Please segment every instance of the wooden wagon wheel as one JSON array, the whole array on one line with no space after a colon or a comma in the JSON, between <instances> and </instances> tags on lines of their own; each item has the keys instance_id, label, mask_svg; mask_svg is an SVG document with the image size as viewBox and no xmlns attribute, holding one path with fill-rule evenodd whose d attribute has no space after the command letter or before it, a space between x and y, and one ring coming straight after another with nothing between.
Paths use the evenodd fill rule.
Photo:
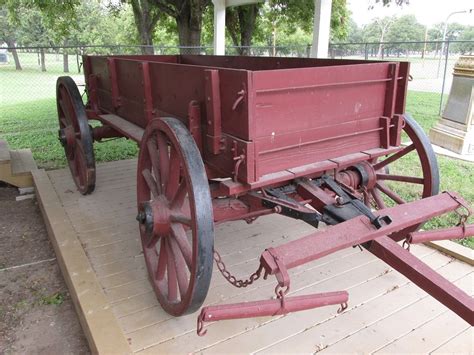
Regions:
<instances>
[{"instance_id":1,"label":"wooden wagon wheel","mask_svg":"<svg viewBox=\"0 0 474 355\"><path fill-rule=\"evenodd\" d=\"M167 312L175 316L192 313L201 306L207 294L212 274L214 233L212 202L204 166L200 153L192 137L184 125L177 119L168 117L153 120L147 127L141 141L138 162L137 181L138 219L144 254L151 282L160 303Z\"/></svg>"},{"instance_id":2,"label":"wooden wagon wheel","mask_svg":"<svg viewBox=\"0 0 474 355\"><path fill-rule=\"evenodd\" d=\"M406 136L402 135L402 141L408 138L409 142L405 145L403 149L393 154L386 156L383 160L379 160L372 163L372 167L375 177L367 190L372 199L373 204L376 209L380 209L417 200L438 194L439 190L439 171L436 156L432 148L430 141L419 124L409 115L404 115L405 123L403 130ZM420 225L399 232L400 236L417 229L421 226ZM414 171L407 171L408 167L412 167L415 166Z\"/></svg>"},{"instance_id":3,"label":"wooden wagon wheel","mask_svg":"<svg viewBox=\"0 0 474 355\"><path fill-rule=\"evenodd\" d=\"M423 130L415 120L410 115L404 115L405 123L403 130L410 141L402 150L388 156L383 159L373 163L373 168L376 174L375 185L369 191L374 200L376 207L380 209L387 207L387 200L392 202L392 204L401 204L438 194L439 190L439 171L436 157L429 140ZM413 171L407 171L408 166L417 166ZM404 197L400 197L400 191L404 191ZM386 196L385 199L381 196ZM406 162L410 164L403 164Z\"/></svg>"},{"instance_id":4,"label":"wooden wagon wheel","mask_svg":"<svg viewBox=\"0 0 474 355\"><path fill-rule=\"evenodd\" d=\"M57 108L59 123L59 139L64 148L70 170L75 183L80 193L85 195L91 193L95 187L95 162L93 146L93 140L82 98L76 85L72 78L67 76L58 77L56 88Z\"/></svg>"}]
</instances>

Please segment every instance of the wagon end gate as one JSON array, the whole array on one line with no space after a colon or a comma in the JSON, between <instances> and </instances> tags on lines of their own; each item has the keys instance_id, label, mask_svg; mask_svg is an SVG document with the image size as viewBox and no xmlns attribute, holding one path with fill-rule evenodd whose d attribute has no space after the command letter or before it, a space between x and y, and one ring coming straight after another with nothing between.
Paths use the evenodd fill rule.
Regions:
<instances>
[{"instance_id":1,"label":"wagon end gate","mask_svg":"<svg viewBox=\"0 0 474 355\"><path fill-rule=\"evenodd\" d=\"M264 279L271 275L276 277L275 297L273 299L231 304L205 306L198 317L197 334L202 335L206 334L203 323L225 320L252 317L273 316L330 305L340 304L339 313L346 309L350 295L345 291L341 291L295 296L290 296L291 280L288 270L312 261L347 247L360 245L399 272L465 320L472 326L474 322L474 301L472 297L447 280L409 252L410 244L433 240L467 237L474 235L474 225L465 225L466 216L471 212L465 201L455 193L445 192L440 194L420 200L376 211L352 206L348 209L359 208L361 213L356 217L349 216L346 220L298 239L276 247L266 249L261 255L257 276L252 278L252 282L263 274ZM434 231L412 232L421 224L432 218L453 211L460 213L461 226ZM406 236L403 245L396 243ZM461 214L461 208L468 212ZM347 210L343 205L338 207Z\"/></svg>"}]
</instances>

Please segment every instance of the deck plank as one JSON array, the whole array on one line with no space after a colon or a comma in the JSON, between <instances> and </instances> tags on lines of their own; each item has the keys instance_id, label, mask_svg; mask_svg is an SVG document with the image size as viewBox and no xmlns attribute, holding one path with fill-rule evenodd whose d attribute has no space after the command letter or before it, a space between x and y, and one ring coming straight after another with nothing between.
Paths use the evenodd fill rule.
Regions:
<instances>
[{"instance_id":1,"label":"deck plank","mask_svg":"<svg viewBox=\"0 0 474 355\"><path fill-rule=\"evenodd\" d=\"M402 309L389 317L381 319L368 327L362 329L354 335L347 337L326 349L323 352L331 353L343 351L342 349L347 349L347 346L351 346L355 351L374 352L389 344L395 340L403 337L428 321L435 318L445 311L446 307L439 303L432 297L425 295L422 299ZM454 283L467 291L472 284L472 275L466 275ZM431 335L424 352L431 350L434 344L436 345L436 335ZM460 271L455 268L450 268L451 273L450 277L446 275L448 279L459 278L458 273ZM449 329L439 328L449 333ZM407 346L411 346L408 342ZM439 324L440 328L443 325Z\"/></svg>"},{"instance_id":2,"label":"deck plank","mask_svg":"<svg viewBox=\"0 0 474 355\"><path fill-rule=\"evenodd\" d=\"M474 354L474 327L468 327L468 328L445 343L441 346L431 352L431 354Z\"/></svg>"}]
</instances>

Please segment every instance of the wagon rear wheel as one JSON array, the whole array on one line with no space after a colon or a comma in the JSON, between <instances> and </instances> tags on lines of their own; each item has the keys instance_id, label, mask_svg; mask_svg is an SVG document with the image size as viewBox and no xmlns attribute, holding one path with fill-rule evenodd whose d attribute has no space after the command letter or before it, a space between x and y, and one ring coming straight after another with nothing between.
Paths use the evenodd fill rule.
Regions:
<instances>
[{"instance_id":1,"label":"wagon rear wheel","mask_svg":"<svg viewBox=\"0 0 474 355\"><path fill-rule=\"evenodd\" d=\"M76 185L81 194L89 194L95 189L95 161L93 147L93 141L86 113L79 90L71 77L65 76L58 78L56 88L57 108L59 123L59 139L64 148L69 167L73 178Z\"/></svg>"},{"instance_id":2,"label":"wagon rear wheel","mask_svg":"<svg viewBox=\"0 0 474 355\"><path fill-rule=\"evenodd\" d=\"M207 178L200 153L191 135L181 122L173 118L160 118L152 121L147 127L140 145L137 176L138 220L144 254L151 282L160 304L169 313L175 316L192 313L201 306L207 294L212 273L213 259L213 215L211 199Z\"/></svg>"}]
</instances>

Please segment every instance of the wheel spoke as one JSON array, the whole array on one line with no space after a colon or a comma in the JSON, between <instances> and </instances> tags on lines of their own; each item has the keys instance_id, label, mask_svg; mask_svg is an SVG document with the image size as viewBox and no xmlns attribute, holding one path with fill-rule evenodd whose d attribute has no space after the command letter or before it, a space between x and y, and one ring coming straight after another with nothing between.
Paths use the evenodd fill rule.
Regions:
<instances>
[{"instance_id":1,"label":"wheel spoke","mask_svg":"<svg viewBox=\"0 0 474 355\"><path fill-rule=\"evenodd\" d=\"M170 150L169 175L166 187L166 195L168 200L171 201L173 200L179 187L180 173L180 160L177 152L175 148L171 146Z\"/></svg>"},{"instance_id":2,"label":"wheel spoke","mask_svg":"<svg viewBox=\"0 0 474 355\"><path fill-rule=\"evenodd\" d=\"M415 146L412 142L412 144L406 147L402 150L392 155L386 159L380 162L375 164L373 167L376 172L394 161L399 159L409 153L415 149Z\"/></svg>"},{"instance_id":3,"label":"wheel spoke","mask_svg":"<svg viewBox=\"0 0 474 355\"><path fill-rule=\"evenodd\" d=\"M170 246L169 239L165 243L168 257L167 260L167 268L168 290L168 300L171 302L175 302L177 299L177 291L178 293L177 284L177 275L176 270L175 259ZM165 238L168 239L170 238Z\"/></svg>"},{"instance_id":4,"label":"wheel spoke","mask_svg":"<svg viewBox=\"0 0 474 355\"><path fill-rule=\"evenodd\" d=\"M163 193L162 192L162 188L160 174L158 167L159 167L159 160L158 151L156 146L156 142L152 139L150 139L147 143L147 147L149 154L151 162L152 168L156 183L159 194Z\"/></svg>"},{"instance_id":5,"label":"wheel spoke","mask_svg":"<svg viewBox=\"0 0 474 355\"><path fill-rule=\"evenodd\" d=\"M377 178L381 180L386 180L404 182L416 184L422 184L422 186L425 182L423 178L407 176L396 175L388 174L376 174Z\"/></svg>"},{"instance_id":6,"label":"wheel spoke","mask_svg":"<svg viewBox=\"0 0 474 355\"><path fill-rule=\"evenodd\" d=\"M378 190L374 188L370 192L379 209L385 209L386 207L386 206L380 194L379 190Z\"/></svg>"},{"instance_id":7,"label":"wheel spoke","mask_svg":"<svg viewBox=\"0 0 474 355\"><path fill-rule=\"evenodd\" d=\"M179 290L181 297L181 301L185 295L187 291L189 282L188 283L188 278L186 270L187 267L184 258L176 241L174 238L169 238L170 247L174 256L178 285Z\"/></svg>"},{"instance_id":8,"label":"wheel spoke","mask_svg":"<svg viewBox=\"0 0 474 355\"><path fill-rule=\"evenodd\" d=\"M147 248L154 248L156 245L159 240L160 242L161 237L162 236L158 235L153 234L150 239L146 245Z\"/></svg>"},{"instance_id":9,"label":"wheel spoke","mask_svg":"<svg viewBox=\"0 0 474 355\"><path fill-rule=\"evenodd\" d=\"M154 197L158 197L159 195L158 188L156 182L153 177L149 169L145 169L143 170L142 171L142 175L145 180L146 183L151 192Z\"/></svg>"},{"instance_id":10,"label":"wheel spoke","mask_svg":"<svg viewBox=\"0 0 474 355\"><path fill-rule=\"evenodd\" d=\"M65 117L61 117L60 120L61 125L62 123L62 128L66 128L68 125L68 123Z\"/></svg>"},{"instance_id":11,"label":"wheel spoke","mask_svg":"<svg viewBox=\"0 0 474 355\"><path fill-rule=\"evenodd\" d=\"M67 91L64 87L62 87L63 97L65 97L68 102L68 103L64 105L66 106L66 110L64 113L71 123L74 128L74 132L78 130L78 125L76 116L69 93Z\"/></svg>"},{"instance_id":12,"label":"wheel spoke","mask_svg":"<svg viewBox=\"0 0 474 355\"><path fill-rule=\"evenodd\" d=\"M191 218L181 213L175 213L172 213L170 217L171 221L189 226L191 226L192 222Z\"/></svg>"},{"instance_id":13,"label":"wheel spoke","mask_svg":"<svg viewBox=\"0 0 474 355\"><path fill-rule=\"evenodd\" d=\"M182 206L186 197L187 193L187 185L185 180L183 179L180 184L177 191L171 204L171 208L178 208Z\"/></svg>"},{"instance_id":14,"label":"wheel spoke","mask_svg":"<svg viewBox=\"0 0 474 355\"><path fill-rule=\"evenodd\" d=\"M165 238L160 238L160 250L158 258L158 261L155 273L155 279L159 281L163 280L167 267L168 262L167 261L168 257L167 256L167 252L165 244Z\"/></svg>"},{"instance_id":15,"label":"wheel spoke","mask_svg":"<svg viewBox=\"0 0 474 355\"><path fill-rule=\"evenodd\" d=\"M386 186L381 184L382 183L377 183L376 186L379 190L389 197L394 201L398 203L398 204L402 204L406 203L399 195L390 189Z\"/></svg>"},{"instance_id":16,"label":"wheel spoke","mask_svg":"<svg viewBox=\"0 0 474 355\"><path fill-rule=\"evenodd\" d=\"M169 155L168 146L166 139L159 131L156 135L157 139L159 159L159 163L161 182L165 187L168 183L170 164L170 159Z\"/></svg>"},{"instance_id":17,"label":"wheel spoke","mask_svg":"<svg viewBox=\"0 0 474 355\"><path fill-rule=\"evenodd\" d=\"M71 119L70 112L64 101L64 98L68 96L68 95L64 87L62 86L61 85L60 92L60 96L59 101L58 99L62 111L66 119Z\"/></svg>"},{"instance_id":18,"label":"wheel spoke","mask_svg":"<svg viewBox=\"0 0 474 355\"><path fill-rule=\"evenodd\" d=\"M192 249L187 237L184 229L182 225L175 223L171 223L171 229L172 235L175 239L179 247L189 269L193 268L192 267Z\"/></svg>"}]
</instances>

